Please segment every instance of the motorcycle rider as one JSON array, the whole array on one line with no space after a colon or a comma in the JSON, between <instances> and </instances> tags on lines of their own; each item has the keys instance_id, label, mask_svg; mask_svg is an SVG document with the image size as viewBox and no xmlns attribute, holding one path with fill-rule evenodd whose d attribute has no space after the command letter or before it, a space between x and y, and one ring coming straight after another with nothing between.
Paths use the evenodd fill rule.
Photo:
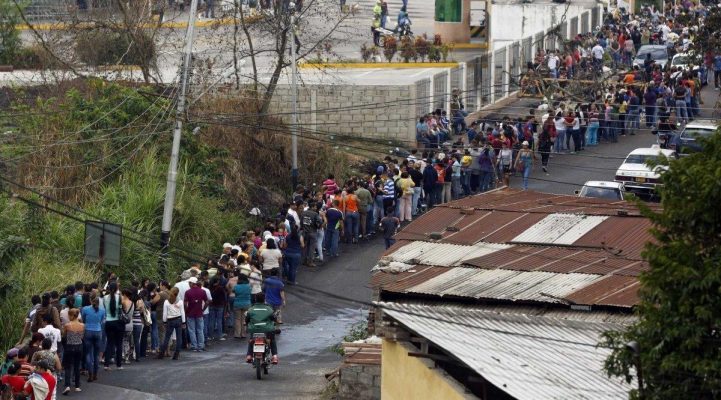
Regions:
<instances>
[{"instance_id":1,"label":"motorcycle rider","mask_svg":"<svg viewBox=\"0 0 721 400\"><path fill-rule=\"evenodd\" d=\"M256 294L256 303L251 306L248 310L245 318L248 332L252 339L252 334L259 333L264 333L269 342L272 356L271 364L278 364L277 346L275 339L275 321L276 319L273 308L269 305L265 304L265 296L263 292ZM251 339L248 344L246 363L253 363L253 340Z\"/></svg>"}]
</instances>

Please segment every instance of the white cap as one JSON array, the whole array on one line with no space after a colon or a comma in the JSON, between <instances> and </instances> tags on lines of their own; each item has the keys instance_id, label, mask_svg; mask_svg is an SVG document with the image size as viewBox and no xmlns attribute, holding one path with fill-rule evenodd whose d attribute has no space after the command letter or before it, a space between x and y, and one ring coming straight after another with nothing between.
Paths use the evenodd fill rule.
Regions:
<instances>
[{"instance_id":1,"label":"white cap","mask_svg":"<svg viewBox=\"0 0 721 400\"><path fill-rule=\"evenodd\" d=\"M524 146L529 146L529 142L527 141L523 141L522 144Z\"/></svg>"},{"instance_id":2,"label":"white cap","mask_svg":"<svg viewBox=\"0 0 721 400\"><path fill-rule=\"evenodd\" d=\"M223 244L223 248L232 248L232 244L226 242L226 243Z\"/></svg>"},{"instance_id":3,"label":"white cap","mask_svg":"<svg viewBox=\"0 0 721 400\"><path fill-rule=\"evenodd\" d=\"M233 251L234 250L237 250L239 253L243 251L242 250L240 246L236 245L235 245L231 247Z\"/></svg>"},{"instance_id":4,"label":"white cap","mask_svg":"<svg viewBox=\"0 0 721 400\"><path fill-rule=\"evenodd\" d=\"M190 277L188 280L189 283L196 284L198 281L197 277Z\"/></svg>"}]
</instances>

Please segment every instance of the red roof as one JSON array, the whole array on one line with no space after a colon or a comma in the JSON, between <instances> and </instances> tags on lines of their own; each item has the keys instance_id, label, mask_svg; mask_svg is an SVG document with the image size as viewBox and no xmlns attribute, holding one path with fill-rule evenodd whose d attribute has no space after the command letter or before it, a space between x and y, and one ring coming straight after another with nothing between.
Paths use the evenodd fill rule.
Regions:
<instances>
[{"instance_id":1,"label":"red roof","mask_svg":"<svg viewBox=\"0 0 721 400\"><path fill-rule=\"evenodd\" d=\"M440 233L442 238L436 242L467 246L472 246L480 242L513 245L479 257L463 261L461 266L468 267L563 274L583 274L608 276L571 293L569 301L578 304L631 307L638 303L638 275L650 266L640 257L646 243L653 240L649 230L652 225L651 221L641 215L637 206L630 202L505 189L501 189L440 205L415 220L396 235L398 242L384 254L391 256L398 249L414 241L435 242L429 238L431 233ZM453 265L443 266L416 266L412 270L395 275L383 272L373 275L372 284L384 291L400 293L453 269ZM566 231L564 223L569 224L569 217L572 224L574 219L583 220L575 229ZM550 214L569 214L595 216L592 218L554 216ZM563 240L554 241L553 230L563 235ZM533 234L524 233L541 221L545 222L532 230ZM659 205L648 205L654 211L661 210ZM551 232L547 235L544 228L551 223ZM513 240L523 233L522 239ZM533 243L526 241L530 237Z\"/></svg>"}]
</instances>

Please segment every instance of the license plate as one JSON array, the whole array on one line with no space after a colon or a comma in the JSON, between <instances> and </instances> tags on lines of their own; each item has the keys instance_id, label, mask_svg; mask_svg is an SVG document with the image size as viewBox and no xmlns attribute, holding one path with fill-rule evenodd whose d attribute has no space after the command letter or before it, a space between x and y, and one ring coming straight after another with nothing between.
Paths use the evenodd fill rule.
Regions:
<instances>
[{"instance_id":1,"label":"license plate","mask_svg":"<svg viewBox=\"0 0 721 400\"><path fill-rule=\"evenodd\" d=\"M264 353L265 351L265 346L263 345L254 345L253 350L254 353Z\"/></svg>"},{"instance_id":2,"label":"license plate","mask_svg":"<svg viewBox=\"0 0 721 400\"><path fill-rule=\"evenodd\" d=\"M647 180L643 177L637 177L636 176L635 181L641 183L643 183Z\"/></svg>"}]
</instances>

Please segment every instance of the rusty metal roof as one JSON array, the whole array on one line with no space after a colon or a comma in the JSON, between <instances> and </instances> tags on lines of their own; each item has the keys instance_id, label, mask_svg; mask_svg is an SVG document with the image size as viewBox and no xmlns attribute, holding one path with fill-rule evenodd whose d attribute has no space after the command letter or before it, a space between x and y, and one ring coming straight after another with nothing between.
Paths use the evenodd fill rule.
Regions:
<instances>
[{"instance_id":1,"label":"rusty metal roof","mask_svg":"<svg viewBox=\"0 0 721 400\"><path fill-rule=\"evenodd\" d=\"M403 229L396 237L399 241L383 255L393 261L426 266L416 272L399 274L402 278L382 282L383 290L399 293L414 293L440 297L448 295L480 299L558 303L573 295L577 304L600 305L629 308L638 303L638 275L649 268L640 255L645 244L653 239L649 231L652 222L641 215L633 203L507 189L493 191L441 205L421 216ZM431 232L441 233L440 240L430 240ZM651 205L652 210L660 210L659 206Z\"/></svg>"},{"instance_id":2,"label":"rusty metal roof","mask_svg":"<svg viewBox=\"0 0 721 400\"><path fill-rule=\"evenodd\" d=\"M567 299L577 304L592 305L598 304L609 305L620 305L635 304L638 300L638 294L639 282L636 277L614 275L610 275L600 280L577 291L567 296Z\"/></svg>"},{"instance_id":3,"label":"rusty metal roof","mask_svg":"<svg viewBox=\"0 0 721 400\"><path fill-rule=\"evenodd\" d=\"M604 278L603 276L577 273L563 274L535 271L516 271L500 269L489 270L472 268L455 267L444 273L415 286L407 288L406 292L443 296L448 295L481 299L492 299L518 301L534 301L558 303L564 298L574 292Z\"/></svg>"},{"instance_id":4,"label":"rusty metal roof","mask_svg":"<svg viewBox=\"0 0 721 400\"><path fill-rule=\"evenodd\" d=\"M408 287L412 287L435 277L449 271L449 268L428 266L417 266L416 268L401 273L395 274L384 272L376 272L371 278L371 284L375 287L382 287L383 290L391 292L404 293Z\"/></svg>"}]
</instances>

